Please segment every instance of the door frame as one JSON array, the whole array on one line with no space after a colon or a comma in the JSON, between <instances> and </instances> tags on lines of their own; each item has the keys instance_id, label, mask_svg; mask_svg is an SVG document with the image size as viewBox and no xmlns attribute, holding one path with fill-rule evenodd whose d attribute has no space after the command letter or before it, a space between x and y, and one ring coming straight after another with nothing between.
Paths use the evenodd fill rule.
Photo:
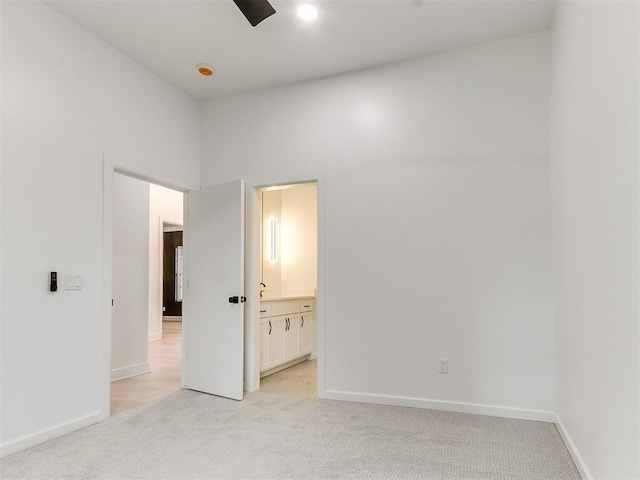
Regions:
<instances>
[{"instance_id":1,"label":"door frame","mask_svg":"<svg viewBox=\"0 0 640 480\"><path fill-rule=\"evenodd\" d=\"M318 398L326 398L326 278L326 241L325 172L290 176L280 175L269 178L247 179L245 228L247 234L245 238L245 289L248 300L245 313L245 392L252 392L260 389L260 294L260 265L261 259L260 248L261 234L259 190L267 187L313 183L317 184L317 278L315 322L317 346L317 388Z\"/></svg>"},{"instance_id":2,"label":"door frame","mask_svg":"<svg viewBox=\"0 0 640 480\"><path fill-rule=\"evenodd\" d=\"M318 398L326 399L326 245L325 172L291 176L281 175L266 178L250 179L246 180L245 201L246 209L245 220L245 292L249 300L245 306L245 356L244 380L246 393L260 389L259 344L259 329L260 237L260 211L258 207L257 189L271 186L310 183L317 183L317 226L318 230L316 314L317 364L317 386ZM188 204L188 193L192 188L142 172L120 166L112 162L104 155L103 160L103 215L102 282L101 347L99 421L108 419L110 415L111 377L111 312L113 269L113 186L115 173L127 176L176 190L185 194L184 202L185 208ZM183 312L183 343L188 330ZM182 382L184 387L184 373L185 363L183 357L182 370ZM186 221L184 227L185 232L188 227Z\"/></svg>"},{"instance_id":3,"label":"door frame","mask_svg":"<svg viewBox=\"0 0 640 480\"><path fill-rule=\"evenodd\" d=\"M160 326L159 330L160 334L159 338L162 339L162 323L165 317L163 309L164 305L164 233L173 232L181 231L184 237L184 219L182 225L175 224L171 222L166 222L161 215L159 218L159 233L160 243L159 250L160 252L158 262L159 260L159 274L158 285L157 285L159 293L159 316L157 320ZM166 226L175 227L175 230L165 230ZM183 211L185 201L183 196ZM153 340L150 336L149 341Z\"/></svg>"},{"instance_id":4,"label":"door frame","mask_svg":"<svg viewBox=\"0 0 640 480\"><path fill-rule=\"evenodd\" d=\"M158 235L158 255L156 259L158 271L158 277L154 287L158 296L158 301L156 306L158 315L154 320L159 333L155 335L148 335L148 341L153 341L162 339L163 335L163 329L162 331L164 313L163 309L164 303L164 291L163 293L164 280L163 276L164 272L164 244L163 244L165 229L165 225L174 225L180 228L180 231L183 231L183 225L177 225L170 222L166 222L164 217L162 215L158 217L158 225L156 225L156 231ZM158 184L156 181L150 183ZM150 282L150 289L152 286Z\"/></svg>"},{"instance_id":5,"label":"door frame","mask_svg":"<svg viewBox=\"0 0 640 480\"><path fill-rule=\"evenodd\" d=\"M102 308L100 334L100 365L101 379L100 377L99 421L108 419L110 415L111 383L111 353L112 341L111 337L112 317L113 246L113 196L114 174L119 174L186 193L191 189L183 185L179 185L169 181L114 164L104 154L103 159L103 227L102 258Z\"/></svg>"}]
</instances>

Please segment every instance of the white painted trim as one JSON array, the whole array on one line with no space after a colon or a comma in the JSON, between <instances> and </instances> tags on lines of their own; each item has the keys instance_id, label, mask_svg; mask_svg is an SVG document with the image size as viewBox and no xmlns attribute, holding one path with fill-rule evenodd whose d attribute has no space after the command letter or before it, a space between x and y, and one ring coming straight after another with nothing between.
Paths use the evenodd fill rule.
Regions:
<instances>
[{"instance_id":1,"label":"white painted trim","mask_svg":"<svg viewBox=\"0 0 640 480\"><path fill-rule=\"evenodd\" d=\"M581 455L558 414L555 414L555 423L559 433L580 475L583 480L593 480L593 478Z\"/></svg>"},{"instance_id":2,"label":"white painted trim","mask_svg":"<svg viewBox=\"0 0 640 480\"><path fill-rule=\"evenodd\" d=\"M148 361L140 363L111 370L111 382L140 375L150 373L150 365Z\"/></svg>"},{"instance_id":3,"label":"white painted trim","mask_svg":"<svg viewBox=\"0 0 640 480\"><path fill-rule=\"evenodd\" d=\"M105 416L104 413L96 412L75 419L70 421L59 424L18 438L9 442L0 445L0 458L27 448L37 445L41 443L72 432L107 419L108 415Z\"/></svg>"},{"instance_id":4,"label":"white painted trim","mask_svg":"<svg viewBox=\"0 0 640 480\"><path fill-rule=\"evenodd\" d=\"M140 180L148 183L152 183L156 185L164 187L184 193L186 193L191 189L182 185L171 182L155 177L133 170L126 168L121 167L117 165L111 164L114 173L117 173Z\"/></svg>"},{"instance_id":5,"label":"white painted trim","mask_svg":"<svg viewBox=\"0 0 640 480\"><path fill-rule=\"evenodd\" d=\"M636 398L640 398L640 356L636 356L637 360L638 383L637 381L638 390ZM637 137L638 143L638 152L640 152L640 122L638 122L638 133ZM637 14L636 25L640 25L640 8L637 8ZM637 438L640 438L640 421L637 421L636 427L637 431ZM640 328L637 328L637 345L640 345ZM637 455L637 472L640 472L640 455ZM640 51L640 35L638 36L637 45L638 51ZM640 170L639 168L636 181L640 184ZM637 189L638 192L637 201L640 206L640 189ZM637 222L638 228L638 234L640 237L640 214L639 217L639 221ZM640 79L640 62L638 62L638 77L636 78ZM585 464L584 466L586 474L590 474ZM636 264L636 268L640 269L640 261ZM638 110L636 111L640 111L640 102L636 106ZM640 299L640 287L637 292ZM637 319L638 322L640 326L640 319ZM636 88L640 91L640 86ZM636 161L640 161L639 157ZM583 477L583 479L591 477ZM637 211L640 213L640 209ZM638 257L639 261L640 257Z\"/></svg>"},{"instance_id":6,"label":"white painted trim","mask_svg":"<svg viewBox=\"0 0 640 480\"><path fill-rule=\"evenodd\" d=\"M163 217L159 215L158 220L157 231L158 235L157 240L157 249L158 254L156 259L158 276L154 279L149 278L149 289L151 290L153 282L155 284L157 299L155 307L157 313L157 317L153 319L158 332L155 336L161 339L163 335L163 297L164 253L163 230Z\"/></svg>"},{"instance_id":7,"label":"white painted trim","mask_svg":"<svg viewBox=\"0 0 640 480\"><path fill-rule=\"evenodd\" d=\"M2 314L3 309L2 280L2 276L0 276L0 346L2 343L2 327L3 323ZM4 398L2 392L3 390L2 381L0 378L0 432L3 432L3 417L2 398ZM3 159L2 148L0 148L0 212L3 212L2 205L2 197L1 193L2 187L2 170ZM0 222L0 271L4 271L2 267L3 266L2 243L2 222ZM0 60L0 92L2 92L2 63ZM3 138L2 121L3 115L0 115L0 138ZM1 93L0 96L0 113L2 110L3 103ZM0 371L2 371L2 355L0 355ZM2 9L2 5L0 5L0 23L1 25ZM2 40L0 34L0 53L2 50ZM0 458L2 455L2 446L0 443Z\"/></svg>"},{"instance_id":8,"label":"white painted trim","mask_svg":"<svg viewBox=\"0 0 640 480\"><path fill-rule=\"evenodd\" d=\"M185 191L183 198L183 273L184 277L183 296L183 300L188 298L189 290L189 276L188 261L189 249L188 245L189 241L189 192ZM188 302L183 301L182 310L182 314L183 320L182 324L181 349L181 388L187 388L187 349L188 325Z\"/></svg>"},{"instance_id":9,"label":"white painted trim","mask_svg":"<svg viewBox=\"0 0 640 480\"><path fill-rule=\"evenodd\" d=\"M286 369L309 360L310 360L310 355L308 354L298 358L277 366L270 369L260 373L260 377L261 379L265 377Z\"/></svg>"},{"instance_id":10,"label":"white painted trim","mask_svg":"<svg viewBox=\"0 0 640 480\"><path fill-rule=\"evenodd\" d=\"M103 274L102 283L102 318L100 330L100 346L101 350L100 363L100 393L99 404L100 408L99 415L104 418L109 418L110 414L111 390L111 349L113 294L112 288L113 278L113 190L115 166L103 155L103 219L102 270Z\"/></svg>"},{"instance_id":11,"label":"white painted trim","mask_svg":"<svg viewBox=\"0 0 640 480\"><path fill-rule=\"evenodd\" d=\"M245 290L248 301L245 305L245 348L244 383L245 391L250 393L256 391L260 388L260 355L254 353L259 350L260 342L260 317L259 312L261 299L259 295L261 278L261 261L260 248L261 236L259 191L248 183L245 191L246 199L245 204L246 208L245 217L245 270Z\"/></svg>"},{"instance_id":12,"label":"white painted trim","mask_svg":"<svg viewBox=\"0 0 640 480\"><path fill-rule=\"evenodd\" d=\"M555 423L556 417L553 412L520 408L451 401L427 399L423 398L373 394L327 390L325 399L405 407L419 408L462 413L476 414L480 415Z\"/></svg>"},{"instance_id":13,"label":"white painted trim","mask_svg":"<svg viewBox=\"0 0 640 480\"><path fill-rule=\"evenodd\" d=\"M153 334L148 336L148 341L156 341L162 339L162 338L161 334Z\"/></svg>"},{"instance_id":14,"label":"white painted trim","mask_svg":"<svg viewBox=\"0 0 640 480\"><path fill-rule=\"evenodd\" d=\"M326 226L327 222L326 197L326 175L323 173L318 175L317 186L317 284L315 307L315 334L316 344L314 353L317 360L317 390L318 398L326 398L326 366L327 358L326 335L326 247Z\"/></svg>"}]
</instances>

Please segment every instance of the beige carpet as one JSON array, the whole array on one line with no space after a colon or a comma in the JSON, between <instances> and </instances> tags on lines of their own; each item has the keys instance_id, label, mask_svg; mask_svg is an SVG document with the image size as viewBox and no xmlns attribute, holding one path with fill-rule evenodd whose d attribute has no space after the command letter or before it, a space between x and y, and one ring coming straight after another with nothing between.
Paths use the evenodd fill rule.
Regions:
<instances>
[{"instance_id":1,"label":"beige carpet","mask_svg":"<svg viewBox=\"0 0 640 480\"><path fill-rule=\"evenodd\" d=\"M416 409L319 400L310 396L263 392L248 395L242 403L189 391L181 391L155 403L125 412L104 422L7 457L1 461L0 476L3 480L20 479L391 479L580 479L579 475L553 424Z\"/></svg>"}]
</instances>

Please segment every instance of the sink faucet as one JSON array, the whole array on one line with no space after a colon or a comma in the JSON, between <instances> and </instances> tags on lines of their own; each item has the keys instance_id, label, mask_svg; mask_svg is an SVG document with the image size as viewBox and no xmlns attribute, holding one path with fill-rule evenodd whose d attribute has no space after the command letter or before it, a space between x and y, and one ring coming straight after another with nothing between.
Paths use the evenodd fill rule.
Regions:
<instances>
[{"instance_id":1,"label":"sink faucet","mask_svg":"<svg viewBox=\"0 0 640 480\"><path fill-rule=\"evenodd\" d=\"M266 285L265 284L261 282L260 285L265 288L260 290L260 298L262 298L263 297L264 289L266 289Z\"/></svg>"}]
</instances>

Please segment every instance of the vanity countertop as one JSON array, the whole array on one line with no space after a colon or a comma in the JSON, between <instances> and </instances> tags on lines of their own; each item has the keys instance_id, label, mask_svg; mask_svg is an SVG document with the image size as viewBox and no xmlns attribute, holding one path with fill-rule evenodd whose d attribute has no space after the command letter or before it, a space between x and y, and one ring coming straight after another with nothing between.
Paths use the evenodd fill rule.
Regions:
<instances>
[{"instance_id":1,"label":"vanity countertop","mask_svg":"<svg viewBox=\"0 0 640 480\"><path fill-rule=\"evenodd\" d=\"M309 295L301 295L297 296L288 296L270 297L260 298L261 303L264 302L285 301L290 300L292 300L315 299L315 296Z\"/></svg>"}]
</instances>

